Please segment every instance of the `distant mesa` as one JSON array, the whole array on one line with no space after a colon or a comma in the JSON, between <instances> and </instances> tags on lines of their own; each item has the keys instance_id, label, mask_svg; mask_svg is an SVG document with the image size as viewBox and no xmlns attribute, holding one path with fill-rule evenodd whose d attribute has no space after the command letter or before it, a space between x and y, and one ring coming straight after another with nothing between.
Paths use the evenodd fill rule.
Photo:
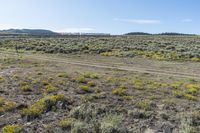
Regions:
<instances>
[{"instance_id":1,"label":"distant mesa","mask_svg":"<svg viewBox=\"0 0 200 133\"><path fill-rule=\"evenodd\" d=\"M124 34L126 35L151 35L153 34L142 32L131 32L129 33Z\"/></svg>"},{"instance_id":2,"label":"distant mesa","mask_svg":"<svg viewBox=\"0 0 200 133\"><path fill-rule=\"evenodd\" d=\"M57 33L49 30L39 29L9 29L7 30L0 30L0 33L4 33L15 34L28 34L39 35L43 34L48 35L59 34Z\"/></svg>"},{"instance_id":3,"label":"distant mesa","mask_svg":"<svg viewBox=\"0 0 200 133\"><path fill-rule=\"evenodd\" d=\"M7 30L0 30L0 33L3 34L10 34L19 35L23 34L28 35L34 35L38 36L36 35L43 36L50 36L48 35L52 36L53 35L58 36L62 35L71 36L112 36L111 34L103 33L60 33L49 30L43 29L9 29ZM155 34L143 32L129 32L131 33L122 34L125 35L129 36L140 35L159 35L164 36L162 35L171 36L194 36L197 34L188 34L172 32L168 32Z\"/></svg>"},{"instance_id":4,"label":"distant mesa","mask_svg":"<svg viewBox=\"0 0 200 133\"><path fill-rule=\"evenodd\" d=\"M7 30L0 30L0 33L9 34L15 34L19 35L17 34L33 35L57 35L55 36L60 35L75 36L79 35L78 36L82 35L83 36L110 36L110 34L104 33L62 33L54 32L50 30L40 29L9 29Z\"/></svg>"},{"instance_id":5,"label":"distant mesa","mask_svg":"<svg viewBox=\"0 0 200 133\"><path fill-rule=\"evenodd\" d=\"M188 34L182 33L168 32L164 32L166 33L161 33L157 35L166 35L179 36L195 36L197 34Z\"/></svg>"}]
</instances>

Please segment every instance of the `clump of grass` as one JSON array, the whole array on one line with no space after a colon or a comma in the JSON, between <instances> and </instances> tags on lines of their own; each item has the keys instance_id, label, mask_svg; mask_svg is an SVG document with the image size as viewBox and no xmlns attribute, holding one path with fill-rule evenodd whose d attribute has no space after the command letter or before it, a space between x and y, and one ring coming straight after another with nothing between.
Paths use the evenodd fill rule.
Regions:
<instances>
[{"instance_id":1,"label":"clump of grass","mask_svg":"<svg viewBox=\"0 0 200 133\"><path fill-rule=\"evenodd\" d=\"M99 74L97 73L89 72L87 72L82 75L86 78L97 79L99 78Z\"/></svg>"},{"instance_id":2,"label":"clump of grass","mask_svg":"<svg viewBox=\"0 0 200 133\"><path fill-rule=\"evenodd\" d=\"M4 102L5 99L2 97L0 97L0 106L2 106Z\"/></svg>"},{"instance_id":3,"label":"clump of grass","mask_svg":"<svg viewBox=\"0 0 200 133\"><path fill-rule=\"evenodd\" d=\"M47 87L46 85L46 92L49 93L55 92L59 89L57 88L52 85L48 85Z\"/></svg>"},{"instance_id":4,"label":"clump of grass","mask_svg":"<svg viewBox=\"0 0 200 133\"><path fill-rule=\"evenodd\" d=\"M109 112L108 114L108 111L105 105L94 104L86 103L71 110L70 112L70 116L78 120L74 123L74 124L71 131L72 133L83 132L94 132L111 133L115 133L127 132L128 130L122 125L123 117L121 114L117 114ZM83 120L84 122L84 123L82 122Z\"/></svg>"},{"instance_id":5,"label":"clump of grass","mask_svg":"<svg viewBox=\"0 0 200 133\"><path fill-rule=\"evenodd\" d=\"M20 77L18 75L14 74L12 76L13 79L18 79Z\"/></svg>"},{"instance_id":6,"label":"clump of grass","mask_svg":"<svg viewBox=\"0 0 200 133\"><path fill-rule=\"evenodd\" d=\"M192 124L190 123L192 123L191 119L183 118L182 117L181 122L179 129L179 133L197 133L198 132L196 127L192 126Z\"/></svg>"},{"instance_id":7,"label":"clump of grass","mask_svg":"<svg viewBox=\"0 0 200 133\"><path fill-rule=\"evenodd\" d=\"M182 98L184 94L182 91L172 91L172 94L177 98Z\"/></svg>"},{"instance_id":8,"label":"clump of grass","mask_svg":"<svg viewBox=\"0 0 200 133\"><path fill-rule=\"evenodd\" d=\"M150 118L153 114L153 111L137 110L128 110L128 116L133 118L140 119L146 119Z\"/></svg>"},{"instance_id":9,"label":"clump of grass","mask_svg":"<svg viewBox=\"0 0 200 133\"><path fill-rule=\"evenodd\" d=\"M23 127L20 125L14 124L12 125L8 125L2 128L2 133L21 133L23 131Z\"/></svg>"},{"instance_id":10,"label":"clump of grass","mask_svg":"<svg viewBox=\"0 0 200 133\"><path fill-rule=\"evenodd\" d=\"M31 86L29 85L25 85L21 87L21 90L25 92L28 92L32 91Z\"/></svg>"},{"instance_id":11,"label":"clump of grass","mask_svg":"<svg viewBox=\"0 0 200 133\"><path fill-rule=\"evenodd\" d=\"M44 86L50 85L49 84L49 82L47 80L43 80L41 81Z\"/></svg>"},{"instance_id":12,"label":"clump of grass","mask_svg":"<svg viewBox=\"0 0 200 133\"><path fill-rule=\"evenodd\" d=\"M153 96L149 96L148 99L153 100L157 100L162 99L162 96L160 95L151 95Z\"/></svg>"},{"instance_id":13,"label":"clump of grass","mask_svg":"<svg viewBox=\"0 0 200 133\"><path fill-rule=\"evenodd\" d=\"M53 77L49 77L48 80L52 81L54 78Z\"/></svg>"},{"instance_id":14,"label":"clump of grass","mask_svg":"<svg viewBox=\"0 0 200 133\"><path fill-rule=\"evenodd\" d=\"M144 85L143 87L143 83L141 79L136 78L134 81L134 86L135 88L140 90L143 89Z\"/></svg>"},{"instance_id":15,"label":"clump of grass","mask_svg":"<svg viewBox=\"0 0 200 133\"><path fill-rule=\"evenodd\" d=\"M113 90L112 89L112 94L120 96L126 96L127 95L126 92L127 88L125 87L120 87L118 88L117 88Z\"/></svg>"},{"instance_id":16,"label":"clump of grass","mask_svg":"<svg viewBox=\"0 0 200 133\"><path fill-rule=\"evenodd\" d=\"M147 81L146 84L152 89L156 89L162 86L164 86L164 84L154 81L150 80L151 81Z\"/></svg>"},{"instance_id":17,"label":"clump of grass","mask_svg":"<svg viewBox=\"0 0 200 133\"><path fill-rule=\"evenodd\" d=\"M57 85L65 85L67 82L63 80L59 80L53 84Z\"/></svg>"},{"instance_id":18,"label":"clump of grass","mask_svg":"<svg viewBox=\"0 0 200 133\"><path fill-rule=\"evenodd\" d=\"M59 101L64 102L66 100L64 94L59 94L55 95L49 96L42 97L44 98L38 100L38 101L28 108L27 109L23 109L21 112L22 117L27 117L28 121L36 118L40 116L42 113L47 112L51 110L56 109L56 105Z\"/></svg>"},{"instance_id":19,"label":"clump of grass","mask_svg":"<svg viewBox=\"0 0 200 133\"><path fill-rule=\"evenodd\" d=\"M85 85L81 85L80 88L81 89L85 91L89 91L89 87Z\"/></svg>"},{"instance_id":20,"label":"clump of grass","mask_svg":"<svg viewBox=\"0 0 200 133\"><path fill-rule=\"evenodd\" d=\"M192 60L191 61L199 62L200 60L200 58L194 57L190 59Z\"/></svg>"},{"instance_id":21,"label":"clump of grass","mask_svg":"<svg viewBox=\"0 0 200 133\"><path fill-rule=\"evenodd\" d=\"M75 122L71 131L71 133L92 133L92 126L91 125L84 122L76 121L78 122Z\"/></svg>"},{"instance_id":22,"label":"clump of grass","mask_svg":"<svg viewBox=\"0 0 200 133\"><path fill-rule=\"evenodd\" d=\"M185 83L181 82L176 82L172 84L169 84L169 86L170 86L174 89L178 89Z\"/></svg>"},{"instance_id":23,"label":"clump of grass","mask_svg":"<svg viewBox=\"0 0 200 133\"><path fill-rule=\"evenodd\" d=\"M20 87L21 86L25 86L30 84L28 82L24 82L23 81L19 82Z\"/></svg>"},{"instance_id":24,"label":"clump of grass","mask_svg":"<svg viewBox=\"0 0 200 133\"><path fill-rule=\"evenodd\" d=\"M106 77L106 80L110 82L114 81L115 79L115 78L111 76L107 76L109 77Z\"/></svg>"},{"instance_id":25,"label":"clump of grass","mask_svg":"<svg viewBox=\"0 0 200 133\"><path fill-rule=\"evenodd\" d=\"M88 86L93 87L95 86L95 82L93 81L88 81L87 84Z\"/></svg>"},{"instance_id":26,"label":"clump of grass","mask_svg":"<svg viewBox=\"0 0 200 133\"><path fill-rule=\"evenodd\" d=\"M134 99L134 96L123 96L123 99L126 100L130 100Z\"/></svg>"},{"instance_id":27,"label":"clump of grass","mask_svg":"<svg viewBox=\"0 0 200 133\"><path fill-rule=\"evenodd\" d=\"M20 89L25 92L29 92L33 90L32 89L31 83L35 80L31 81L30 83L27 81L23 81L19 82L19 84L21 88Z\"/></svg>"},{"instance_id":28,"label":"clump of grass","mask_svg":"<svg viewBox=\"0 0 200 133\"><path fill-rule=\"evenodd\" d=\"M1 75L0 78L0 82L1 82L5 80Z\"/></svg>"},{"instance_id":29,"label":"clump of grass","mask_svg":"<svg viewBox=\"0 0 200 133\"><path fill-rule=\"evenodd\" d=\"M81 97L81 101L84 101L85 103L89 102L93 102L95 99L96 98L92 96L94 95L84 95Z\"/></svg>"},{"instance_id":30,"label":"clump of grass","mask_svg":"<svg viewBox=\"0 0 200 133\"><path fill-rule=\"evenodd\" d=\"M16 103L11 101L8 101L2 97L0 97L0 114L4 114L5 112L14 110L16 107Z\"/></svg>"},{"instance_id":31,"label":"clump of grass","mask_svg":"<svg viewBox=\"0 0 200 133\"><path fill-rule=\"evenodd\" d=\"M84 91L87 92L92 92L92 90L88 87L90 86L84 85L80 85L79 88Z\"/></svg>"},{"instance_id":32,"label":"clump of grass","mask_svg":"<svg viewBox=\"0 0 200 133\"><path fill-rule=\"evenodd\" d=\"M95 99L99 99L107 97L106 96L106 92L100 92L93 95L94 100Z\"/></svg>"},{"instance_id":33,"label":"clump of grass","mask_svg":"<svg viewBox=\"0 0 200 133\"><path fill-rule=\"evenodd\" d=\"M87 80L84 76L80 76L76 78L76 81L79 83L87 84L88 81Z\"/></svg>"},{"instance_id":34,"label":"clump of grass","mask_svg":"<svg viewBox=\"0 0 200 133\"><path fill-rule=\"evenodd\" d=\"M104 92L100 92L102 93L94 94L90 94L82 96L82 101L87 102L92 102L96 99L101 99L106 97L104 96L106 96Z\"/></svg>"},{"instance_id":35,"label":"clump of grass","mask_svg":"<svg viewBox=\"0 0 200 133\"><path fill-rule=\"evenodd\" d=\"M123 117L122 115L112 114L107 114L107 115L103 117L100 123L100 129L102 132L103 133L112 133L117 132L115 133L120 132L127 132L128 130L124 127L122 125Z\"/></svg>"},{"instance_id":36,"label":"clump of grass","mask_svg":"<svg viewBox=\"0 0 200 133\"><path fill-rule=\"evenodd\" d=\"M35 84L39 84L41 82L39 81L35 79L36 80L34 80L30 83Z\"/></svg>"},{"instance_id":37,"label":"clump of grass","mask_svg":"<svg viewBox=\"0 0 200 133\"><path fill-rule=\"evenodd\" d=\"M151 110L152 108L150 101L146 100L143 100L138 102L134 105L137 107L137 108L147 110Z\"/></svg>"},{"instance_id":38,"label":"clump of grass","mask_svg":"<svg viewBox=\"0 0 200 133\"><path fill-rule=\"evenodd\" d=\"M96 118L101 114L105 113L105 105L94 104L86 103L74 108L70 111L70 117L77 119L86 121L90 121L95 118Z\"/></svg>"},{"instance_id":39,"label":"clump of grass","mask_svg":"<svg viewBox=\"0 0 200 133\"><path fill-rule=\"evenodd\" d=\"M193 89L196 90L200 89L200 86L199 85L189 84L185 84L185 87L189 89Z\"/></svg>"},{"instance_id":40,"label":"clump of grass","mask_svg":"<svg viewBox=\"0 0 200 133\"><path fill-rule=\"evenodd\" d=\"M197 99L197 97L190 94L184 94L184 97L189 100L196 101Z\"/></svg>"},{"instance_id":41,"label":"clump of grass","mask_svg":"<svg viewBox=\"0 0 200 133\"><path fill-rule=\"evenodd\" d=\"M69 77L68 73L64 72L60 73L56 76L63 78L68 78Z\"/></svg>"},{"instance_id":42,"label":"clump of grass","mask_svg":"<svg viewBox=\"0 0 200 133\"><path fill-rule=\"evenodd\" d=\"M63 129L65 130L70 129L71 129L71 128L75 122L75 119L69 118L68 119L64 119L60 121L59 121L58 125Z\"/></svg>"},{"instance_id":43,"label":"clump of grass","mask_svg":"<svg viewBox=\"0 0 200 133\"><path fill-rule=\"evenodd\" d=\"M190 100L196 101L197 99L197 97L190 94L185 93L181 91L174 91L172 92L175 97L180 98L184 98Z\"/></svg>"},{"instance_id":44,"label":"clump of grass","mask_svg":"<svg viewBox=\"0 0 200 133\"><path fill-rule=\"evenodd\" d=\"M95 88L93 89L96 94L103 92L102 91L102 90L98 88Z\"/></svg>"},{"instance_id":45,"label":"clump of grass","mask_svg":"<svg viewBox=\"0 0 200 133\"><path fill-rule=\"evenodd\" d=\"M192 93L192 94L197 92L200 88L198 85L190 84L186 84L183 86L187 89L188 93Z\"/></svg>"},{"instance_id":46,"label":"clump of grass","mask_svg":"<svg viewBox=\"0 0 200 133\"><path fill-rule=\"evenodd\" d=\"M43 73L42 72L38 72L37 75L43 75Z\"/></svg>"}]
</instances>

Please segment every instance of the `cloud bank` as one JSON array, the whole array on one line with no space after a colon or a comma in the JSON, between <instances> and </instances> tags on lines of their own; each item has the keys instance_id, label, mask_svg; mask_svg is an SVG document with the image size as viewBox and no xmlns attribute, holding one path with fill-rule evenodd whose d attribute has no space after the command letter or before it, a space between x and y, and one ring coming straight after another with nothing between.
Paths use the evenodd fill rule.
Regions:
<instances>
[{"instance_id":1,"label":"cloud bank","mask_svg":"<svg viewBox=\"0 0 200 133\"><path fill-rule=\"evenodd\" d=\"M87 28L67 28L59 30L57 30L57 32L64 33L76 33L83 32L81 33L87 32L91 32L95 30L94 28L90 28L86 27Z\"/></svg>"},{"instance_id":2,"label":"cloud bank","mask_svg":"<svg viewBox=\"0 0 200 133\"><path fill-rule=\"evenodd\" d=\"M127 22L127 23L140 24L159 24L162 22L160 20L148 19L127 19L115 18L114 21Z\"/></svg>"}]
</instances>

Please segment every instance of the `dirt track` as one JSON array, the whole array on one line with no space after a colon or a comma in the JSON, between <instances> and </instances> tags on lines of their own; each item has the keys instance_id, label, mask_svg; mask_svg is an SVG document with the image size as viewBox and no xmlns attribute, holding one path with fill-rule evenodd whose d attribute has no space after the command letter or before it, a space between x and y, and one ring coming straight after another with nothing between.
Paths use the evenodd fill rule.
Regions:
<instances>
[{"instance_id":1,"label":"dirt track","mask_svg":"<svg viewBox=\"0 0 200 133\"><path fill-rule=\"evenodd\" d=\"M77 59L72 59L60 57L48 57L44 55L26 54L22 53L24 54L19 54L22 56L28 58L39 60L63 63L67 64L83 66L90 67L92 67L104 69L110 69L126 71L130 71L134 72L145 73L159 75L163 75L175 77L190 78L196 79L200 79L200 75L192 73L183 73L172 71L159 70L156 68L151 68L151 69L143 67L135 67L134 65L130 66L125 66L126 64L118 66L120 65L117 63L112 64L112 65L107 63L97 62L93 62L85 63L89 61L87 60L83 60L81 61ZM2 52L1 50L0 54L3 55L10 55L17 56L17 54L10 52Z\"/></svg>"}]
</instances>

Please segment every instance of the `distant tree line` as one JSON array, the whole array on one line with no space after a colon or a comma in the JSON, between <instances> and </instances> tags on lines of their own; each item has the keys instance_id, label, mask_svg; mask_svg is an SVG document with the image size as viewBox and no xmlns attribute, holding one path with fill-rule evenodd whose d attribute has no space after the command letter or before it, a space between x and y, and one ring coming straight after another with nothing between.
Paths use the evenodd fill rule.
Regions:
<instances>
[{"instance_id":1,"label":"distant tree line","mask_svg":"<svg viewBox=\"0 0 200 133\"><path fill-rule=\"evenodd\" d=\"M154 34L142 32L129 32L131 33L127 33L123 35L162 35L175 36L196 36L196 34L187 34L181 33L169 32Z\"/></svg>"}]
</instances>

